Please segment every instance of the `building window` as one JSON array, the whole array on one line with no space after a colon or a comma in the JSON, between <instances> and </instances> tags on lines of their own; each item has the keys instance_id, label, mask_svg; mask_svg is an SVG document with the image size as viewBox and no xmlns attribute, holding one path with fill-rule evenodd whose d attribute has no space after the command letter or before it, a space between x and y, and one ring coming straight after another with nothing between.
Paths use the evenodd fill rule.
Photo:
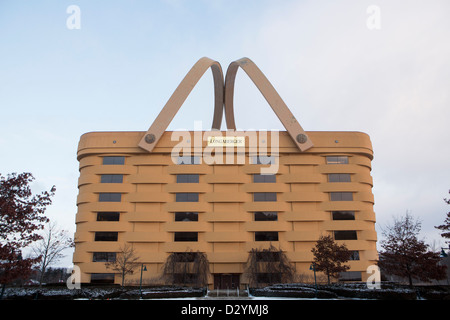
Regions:
<instances>
[{"instance_id":1,"label":"building window","mask_svg":"<svg viewBox=\"0 0 450 320\"><path fill-rule=\"evenodd\" d=\"M276 181L276 175L272 174L254 174L253 177L253 182L256 183L275 183Z\"/></svg>"},{"instance_id":2,"label":"building window","mask_svg":"<svg viewBox=\"0 0 450 320\"><path fill-rule=\"evenodd\" d=\"M179 158L178 156L177 163L179 165L195 165L200 164L200 157L198 156L180 156Z\"/></svg>"},{"instance_id":3,"label":"building window","mask_svg":"<svg viewBox=\"0 0 450 320\"><path fill-rule=\"evenodd\" d=\"M175 253L172 253L174 262L193 262L199 257L200 253L198 252L174 252Z\"/></svg>"},{"instance_id":4,"label":"building window","mask_svg":"<svg viewBox=\"0 0 450 320\"><path fill-rule=\"evenodd\" d=\"M280 261L281 253L280 251L263 251L261 252L256 252L256 256L255 257L257 262L278 262Z\"/></svg>"},{"instance_id":5,"label":"building window","mask_svg":"<svg viewBox=\"0 0 450 320\"><path fill-rule=\"evenodd\" d=\"M252 161L252 164L274 164L277 162L275 162L276 160L274 156L253 156L251 157Z\"/></svg>"},{"instance_id":6,"label":"building window","mask_svg":"<svg viewBox=\"0 0 450 320\"><path fill-rule=\"evenodd\" d=\"M255 232L255 241L278 241L278 232L271 232L267 231L265 232L261 231L259 232Z\"/></svg>"},{"instance_id":7,"label":"building window","mask_svg":"<svg viewBox=\"0 0 450 320\"><path fill-rule=\"evenodd\" d=\"M93 241L118 241L118 232L95 232L95 240Z\"/></svg>"},{"instance_id":8,"label":"building window","mask_svg":"<svg viewBox=\"0 0 450 320\"><path fill-rule=\"evenodd\" d=\"M359 251L350 251L351 253L349 260L353 261L358 260L360 260Z\"/></svg>"},{"instance_id":9,"label":"building window","mask_svg":"<svg viewBox=\"0 0 450 320\"><path fill-rule=\"evenodd\" d=\"M115 262L116 260L116 253L114 252L94 252L93 255L93 262Z\"/></svg>"},{"instance_id":10,"label":"building window","mask_svg":"<svg viewBox=\"0 0 450 320\"><path fill-rule=\"evenodd\" d=\"M175 212L175 221L198 221L198 212Z\"/></svg>"},{"instance_id":11,"label":"building window","mask_svg":"<svg viewBox=\"0 0 450 320\"><path fill-rule=\"evenodd\" d=\"M97 221L119 221L120 217L120 213L118 212L97 212Z\"/></svg>"},{"instance_id":12,"label":"building window","mask_svg":"<svg viewBox=\"0 0 450 320\"><path fill-rule=\"evenodd\" d=\"M199 200L199 194L197 193L177 193L176 196L176 202L198 202Z\"/></svg>"},{"instance_id":13,"label":"building window","mask_svg":"<svg viewBox=\"0 0 450 320\"><path fill-rule=\"evenodd\" d=\"M331 182L351 182L351 177L349 173L338 173L336 174L328 174L328 181Z\"/></svg>"},{"instance_id":14,"label":"building window","mask_svg":"<svg viewBox=\"0 0 450 320\"><path fill-rule=\"evenodd\" d=\"M256 202L275 201L277 201L277 194L274 192L256 192L252 195L254 195L254 199L252 199Z\"/></svg>"},{"instance_id":15,"label":"building window","mask_svg":"<svg viewBox=\"0 0 450 320\"><path fill-rule=\"evenodd\" d=\"M123 175L119 174L103 174L105 175L101 175L101 183L123 183Z\"/></svg>"},{"instance_id":16,"label":"building window","mask_svg":"<svg viewBox=\"0 0 450 320\"><path fill-rule=\"evenodd\" d=\"M259 283L269 283L267 284L274 283L280 283L281 281L281 273L257 273L256 277L256 281Z\"/></svg>"},{"instance_id":17,"label":"building window","mask_svg":"<svg viewBox=\"0 0 450 320\"><path fill-rule=\"evenodd\" d=\"M274 212L265 211L261 212L254 212L254 221L277 221L277 212Z\"/></svg>"},{"instance_id":18,"label":"building window","mask_svg":"<svg viewBox=\"0 0 450 320\"><path fill-rule=\"evenodd\" d=\"M99 196L99 202L121 202L121 193L100 193Z\"/></svg>"},{"instance_id":19,"label":"building window","mask_svg":"<svg viewBox=\"0 0 450 320\"><path fill-rule=\"evenodd\" d=\"M178 174L177 177L177 183L199 183L199 175L197 174Z\"/></svg>"},{"instance_id":20,"label":"building window","mask_svg":"<svg viewBox=\"0 0 450 320\"><path fill-rule=\"evenodd\" d=\"M103 165L124 165L125 159L125 157L123 156L106 156L104 157L103 158Z\"/></svg>"},{"instance_id":21,"label":"building window","mask_svg":"<svg viewBox=\"0 0 450 320\"><path fill-rule=\"evenodd\" d=\"M329 164L348 164L348 157L346 156L327 156L326 159L326 163Z\"/></svg>"},{"instance_id":22,"label":"building window","mask_svg":"<svg viewBox=\"0 0 450 320\"><path fill-rule=\"evenodd\" d=\"M352 211L332 211L332 219L335 220L355 220L355 213Z\"/></svg>"},{"instance_id":23,"label":"building window","mask_svg":"<svg viewBox=\"0 0 450 320\"><path fill-rule=\"evenodd\" d=\"M330 192L330 200L333 201L352 201L353 199L353 193L351 192Z\"/></svg>"},{"instance_id":24,"label":"building window","mask_svg":"<svg viewBox=\"0 0 450 320\"><path fill-rule=\"evenodd\" d=\"M114 279L115 275L114 273L92 273L91 276L91 283L107 283L111 284L114 283Z\"/></svg>"},{"instance_id":25,"label":"building window","mask_svg":"<svg viewBox=\"0 0 450 320\"><path fill-rule=\"evenodd\" d=\"M349 271L345 272L341 272L339 276L339 280L342 281L362 281L361 272L362 271Z\"/></svg>"},{"instance_id":26,"label":"building window","mask_svg":"<svg viewBox=\"0 0 450 320\"><path fill-rule=\"evenodd\" d=\"M334 236L335 240L357 240L357 232L352 230L346 230L344 231L334 231Z\"/></svg>"},{"instance_id":27,"label":"building window","mask_svg":"<svg viewBox=\"0 0 450 320\"><path fill-rule=\"evenodd\" d=\"M198 240L198 233L196 232L175 232L174 235L174 241L177 242L197 242Z\"/></svg>"}]
</instances>

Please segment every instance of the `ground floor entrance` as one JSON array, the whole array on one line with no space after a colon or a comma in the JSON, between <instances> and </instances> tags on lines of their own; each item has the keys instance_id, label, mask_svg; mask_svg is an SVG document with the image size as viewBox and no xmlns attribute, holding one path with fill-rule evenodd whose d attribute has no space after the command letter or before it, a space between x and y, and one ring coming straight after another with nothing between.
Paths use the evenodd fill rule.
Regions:
<instances>
[{"instance_id":1,"label":"ground floor entrance","mask_svg":"<svg viewBox=\"0 0 450 320\"><path fill-rule=\"evenodd\" d=\"M240 280L240 274L214 274L214 289L235 289L239 288Z\"/></svg>"}]
</instances>

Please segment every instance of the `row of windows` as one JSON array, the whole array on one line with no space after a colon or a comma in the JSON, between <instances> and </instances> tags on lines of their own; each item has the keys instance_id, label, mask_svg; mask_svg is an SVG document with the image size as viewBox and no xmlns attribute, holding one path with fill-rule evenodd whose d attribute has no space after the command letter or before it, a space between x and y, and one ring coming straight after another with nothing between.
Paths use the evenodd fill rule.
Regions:
<instances>
[{"instance_id":1,"label":"row of windows","mask_svg":"<svg viewBox=\"0 0 450 320\"><path fill-rule=\"evenodd\" d=\"M115 273L91 273L91 283L95 283L100 284L98 283L109 284L114 283ZM257 281L261 283L269 283L275 280L278 280L274 282L281 282L281 275L278 273L257 273ZM341 272L339 276L339 281L361 281L362 279L361 271L347 271L345 272Z\"/></svg>"},{"instance_id":2,"label":"row of windows","mask_svg":"<svg viewBox=\"0 0 450 320\"><path fill-rule=\"evenodd\" d=\"M174 232L174 242L198 242L198 232ZM94 241L107 241L111 242L118 241L118 232L95 232ZM255 241L278 241L278 232L267 232L259 231L255 233Z\"/></svg>"},{"instance_id":3,"label":"row of windows","mask_svg":"<svg viewBox=\"0 0 450 320\"><path fill-rule=\"evenodd\" d=\"M278 212L260 211L262 212L254 212L254 221L278 221ZM198 212L175 212L174 215L175 221L198 221ZM97 221L119 221L120 217L120 212L97 212ZM344 218L339 220L345 220Z\"/></svg>"},{"instance_id":4,"label":"row of windows","mask_svg":"<svg viewBox=\"0 0 450 320\"><path fill-rule=\"evenodd\" d=\"M277 202L277 193L273 192L254 192L253 195L253 201L258 202ZM199 202L199 193L175 193L175 202ZM121 202L121 193L99 193L99 202Z\"/></svg>"},{"instance_id":5,"label":"row of windows","mask_svg":"<svg viewBox=\"0 0 450 320\"><path fill-rule=\"evenodd\" d=\"M277 192L253 192L253 201L258 202L277 202ZM353 201L353 192L330 192L330 201ZM199 193L176 193L176 202L199 202ZM99 193L99 202L121 202L122 193Z\"/></svg>"},{"instance_id":6,"label":"row of windows","mask_svg":"<svg viewBox=\"0 0 450 320\"><path fill-rule=\"evenodd\" d=\"M125 156L103 156L103 165L124 165L125 161ZM276 157L272 156L252 156L251 159L252 164L274 164ZM200 156L182 156L178 157L177 164L200 164ZM348 156L326 156L326 164L348 164Z\"/></svg>"},{"instance_id":7,"label":"row of windows","mask_svg":"<svg viewBox=\"0 0 450 320\"><path fill-rule=\"evenodd\" d=\"M177 242L197 242L198 240L198 233L196 232L175 232L174 235L174 241ZM259 231L254 233L254 237L255 241L278 241L278 232L269 232Z\"/></svg>"},{"instance_id":8,"label":"row of windows","mask_svg":"<svg viewBox=\"0 0 450 320\"><path fill-rule=\"evenodd\" d=\"M260 262L275 261L279 261L280 259L280 252L272 252L268 251L270 252L256 252L256 261ZM350 256L349 260L352 261L360 260L360 258L359 251L355 250L350 250L351 255Z\"/></svg>"},{"instance_id":9,"label":"row of windows","mask_svg":"<svg viewBox=\"0 0 450 320\"><path fill-rule=\"evenodd\" d=\"M278 212L260 211L262 212L254 212L254 221L278 221ZM198 221L198 212L174 212L174 221ZM97 221L119 221L120 213L118 212L97 212ZM345 219L340 219L343 220Z\"/></svg>"},{"instance_id":10,"label":"row of windows","mask_svg":"<svg viewBox=\"0 0 450 320\"><path fill-rule=\"evenodd\" d=\"M177 183L199 183L199 175L197 174L178 174L177 177ZM276 175L273 175L253 174L253 182L256 183L275 183L276 181Z\"/></svg>"},{"instance_id":11,"label":"row of windows","mask_svg":"<svg viewBox=\"0 0 450 320\"><path fill-rule=\"evenodd\" d=\"M192 242L198 242L198 232L174 232L174 242L185 242L187 241ZM258 231L254 232L255 236L255 241L278 241L278 232L274 231ZM357 232L353 230L341 230L339 231L334 231L334 240L357 240ZM95 232L94 241L118 241L118 232Z\"/></svg>"},{"instance_id":12,"label":"row of windows","mask_svg":"<svg viewBox=\"0 0 450 320\"><path fill-rule=\"evenodd\" d=\"M93 257L92 262L116 262L116 252L93 252ZM279 252L258 252L256 256L256 260L260 262L269 261L275 261L279 260ZM186 262L193 262L195 255L188 253L177 253L181 256L179 260ZM360 260L359 251L350 251L351 253L349 260L352 261Z\"/></svg>"},{"instance_id":13,"label":"row of windows","mask_svg":"<svg viewBox=\"0 0 450 320\"><path fill-rule=\"evenodd\" d=\"M123 174L101 174L101 183L123 183ZM177 174L177 183L199 183L199 174ZM253 183L276 183L276 175L271 175L253 174Z\"/></svg>"},{"instance_id":14,"label":"row of windows","mask_svg":"<svg viewBox=\"0 0 450 320\"><path fill-rule=\"evenodd\" d=\"M254 221L278 221L278 213L269 211L262 211L258 212L254 212ZM198 221L198 212L175 212L174 215L175 221ZM355 211L332 211L332 220L355 220ZM120 212L97 212L97 221L119 221L120 217Z\"/></svg>"},{"instance_id":15,"label":"row of windows","mask_svg":"<svg viewBox=\"0 0 450 320\"><path fill-rule=\"evenodd\" d=\"M116 252L93 252L93 262L116 262ZM279 260L280 252L256 252L256 260L259 262L271 261L275 261ZM184 262L193 262L195 258L195 255L189 253L181 252L176 254L180 256L178 260ZM359 251L350 251L351 253L349 260L354 261L360 260Z\"/></svg>"},{"instance_id":16,"label":"row of windows","mask_svg":"<svg viewBox=\"0 0 450 320\"><path fill-rule=\"evenodd\" d=\"M123 183L123 174L101 174L101 183ZM199 174L177 174L177 183L199 183ZM260 174L253 174L253 183L276 183L276 175L272 175L270 174L266 175ZM328 182L351 182L351 178L350 174L346 173L340 173L336 174L328 174Z\"/></svg>"},{"instance_id":17,"label":"row of windows","mask_svg":"<svg viewBox=\"0 0 450 320\"><path fill-rule=\"evenodd\" d=\"M198 232L174 232L174 242L198 242ZM95 232L94 241L118 241L118 232ZM278 241L278 232L267 232L259 231L255 233L255 241Z\"/></svg>"}]
</instances>

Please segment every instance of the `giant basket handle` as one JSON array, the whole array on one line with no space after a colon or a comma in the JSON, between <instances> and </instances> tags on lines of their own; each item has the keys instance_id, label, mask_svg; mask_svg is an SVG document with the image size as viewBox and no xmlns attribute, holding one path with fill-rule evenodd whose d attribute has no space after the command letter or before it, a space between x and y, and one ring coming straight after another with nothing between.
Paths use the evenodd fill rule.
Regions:
<instances>
[{"instance_id":1,"label":"giant basket handle","mask_svg":"<svg viewBox=\"0 0 450 320\"><path fill-rule=\"evenodd\" d=\"M306 151L314 145L303 129L275 89L254 62L247 58L242 58L231 63L227 70L225 81L225 92L224 96L225 112L225 116L227 128L236 130L233 102L235 78L239 67L243 69L262 94L290 135L295 143L301 151Z\"/></svg>"},{"instance_id":2,"label":"giant basket handle","mask_svg":"<svg viewBox=\"0 0 450 320\"><path fill-rule=\"evenodd\" d=\"M208 68L211 68L213 74L215 97L215 103L212 127L212 129L220 130L223 113L223 100L224 82L222 69L220 63L206 57L203 57L197 61L178 86L148 130L139 142L138 146L150 152L151 152L188 96Z\"/></svg>"}]
</instances>

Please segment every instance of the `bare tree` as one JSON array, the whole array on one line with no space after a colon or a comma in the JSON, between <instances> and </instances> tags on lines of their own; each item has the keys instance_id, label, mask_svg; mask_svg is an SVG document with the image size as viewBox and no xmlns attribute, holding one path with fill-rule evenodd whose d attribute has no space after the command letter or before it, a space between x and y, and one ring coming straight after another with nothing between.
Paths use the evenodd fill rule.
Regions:
<instances>
[{"instance_id":1,"label":"bare tree","mask_svg":"<svg viewBox=\"0 0 450 320\"><path fill-rule=\"evenodd\" d=\"M45 227L44 232L42 239L37 242L32 248L34 255L41 258L39 266L40 275L39 280L41 286L47 269L51 265L56 263L65 256L63 253L64 250L74 246L74 241L69 235L68 231L59 228L56 222L48 222Z\"/></svg>"},{"instance_id":2,"label":"bare tree","mask_svg":"<svg viewBox=\"0 0 450 320\"><path fill-rule=\"evenodd\" d=\"M386 239L381 242L383 250L380 254L380 258L378 264L383 271L389 274L408 278L410 287L413 285L413 279L416 279L427 282L431 282L431 280L438 280L445 279L446 273L446 266L437 264L440 261L439 252L434 252L430 250L428 245L422 240L417 239L421 228L421 222L414 218L407 211L406 216L394 219L394 224L387 227L383 232Z\"/></svg>"},{"instance_id":3,"label":"bare tree","mask_svg":"<svg viewBox=\"0 0 450 320\"><path fill-rule=\"evenodd\" d=\"M288 283L293 281L295 274L295 268L291 263L284 252L280 249L276 249L272 244L268 249L257 249L255 248L251 249L246 265L246 276L249 282L249 285L253 287L263 284Z\"/></svg>"},{"instance_id":4,"label":"bare tree","mask_svg":"<svg viewBox=\"0 0 450 320\"><path fill-rule=\"evenodd\" d=\"M186 252L175 252L169 255L163 267L163 276L166 282L172 284L180 284L184 285L189 284L201 287L207 285L209 270L209 262L205 253L199 252L188 251Z\"/></svg>"},{"instance_id":5,"label":"bare tree","mask_svg":"<svg viewBox=\"0 0 450 320\"><path fill-rule=\"evenodd\" d=\"M119 248L119 252L117 252L115 261L109 262L104 263L108 269L113 269L111 270L116 271L121 275L122 281L122 287L124 284L126 275L133 274L135 269L139 267L140 263L138 262L140 257L137 257L135 251L133 247L127 244L123 245L125 246Z\"/></svg>"}]
</instances>

